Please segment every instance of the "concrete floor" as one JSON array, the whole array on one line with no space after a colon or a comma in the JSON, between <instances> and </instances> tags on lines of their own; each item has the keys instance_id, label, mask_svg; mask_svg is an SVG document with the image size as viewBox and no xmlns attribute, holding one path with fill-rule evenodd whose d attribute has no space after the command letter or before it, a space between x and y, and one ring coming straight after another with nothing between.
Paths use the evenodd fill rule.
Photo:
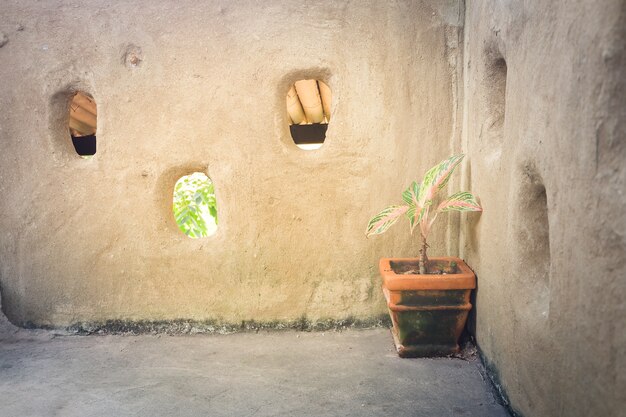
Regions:
<instances>
[{"instance_id":1,"label":"concrete floor","mask_svg":"<svg viewBox=\"0 0 626 417\"><path fill-rule=\"evenodd\" d=\"M311 416L509 416L497 401L479 372L479 362L456 359L401 359L395 354L389 331L382 329L319 333L279 332L242 333L229 335L161 336L61 336L42 331L12 330L0 335L0 416Z\"/></svg>"}]
</instances>

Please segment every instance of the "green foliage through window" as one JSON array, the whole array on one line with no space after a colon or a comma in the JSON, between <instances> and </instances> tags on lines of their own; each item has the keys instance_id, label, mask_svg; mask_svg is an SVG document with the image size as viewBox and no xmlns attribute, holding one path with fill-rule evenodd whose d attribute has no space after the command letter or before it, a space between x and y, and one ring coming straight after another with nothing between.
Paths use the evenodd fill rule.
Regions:
<instances>
[{"instance_id":1,"label":"green foliage through window","mask_svg":"<svg viewBox=\"0 0 626 417\"><path fill-rule=\"evenodd\" d=\"M183 233L192 238L198 238L210 236L216 232L217 228L217 210L214 186L211 180L205 174L198 172L193 173L193 174L181 177L177 182L175 186L173 198L173 211L176 222Z\"/></svg>"}]
</instances>

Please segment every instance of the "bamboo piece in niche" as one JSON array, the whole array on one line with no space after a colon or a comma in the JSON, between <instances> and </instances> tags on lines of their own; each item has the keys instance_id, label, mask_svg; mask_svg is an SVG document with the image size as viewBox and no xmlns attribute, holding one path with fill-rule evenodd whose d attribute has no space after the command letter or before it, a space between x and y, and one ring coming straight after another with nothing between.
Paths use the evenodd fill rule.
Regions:
<instances>
[{"instance_id":1,"label":"bamboo piece in niche","mask_svg":"<svg viewBox=\"0 0 626 417\"><path fill-rule=\"evenodd\" d=\"M86 110L84 108L72 105L70 112L70 118L75 119L91 127L95 130L96 124L96 116L90 113Z\"/></svg>"},{"instance_id":2,"label":"bamboo piece in niche","mask_svg":"<svg viewBox=\"0 0 626 417\"><path fill-rule=\"evenodd\" d=\"M332 99L332 95L331 90L328 85L321 81L318 81L319 88L323 109L324 114L327 124L330 120L331 107Z\"/></svg>"},{"instance_id":3,"label":"bamboo piece in niche","mask_svg":"<svg viewBox=\"0 0 626 417\"><path fill-rule=\"evenodd\" d=\"M72 100L72 104L76 104L92 114L95 115L97 114L95 101L82 93L78 92L74 96Z\"/></svg>"},{"instance_id":4,"label":"bamboo piece in niche","mask_svg":"<svg viewBox=\"0 0 626 417\"><path fill-rule=\"evenodd\" d=\"M294 86L292 85L287 95L286 100L287 110L292 123L290 124L301 124L306 123L306 119L305 114L298 96Z\"/></svg>"},{"instance_id":5,"label":"bamboo piece in niche","mask_svg":"<svg viewBox=\"0 0 626 417\"><path fill-rule=\"evenodd\" d=\"M316 80L300 80L295 83L295 88L301 103L308 122L313 123L321 123L324 118L324 114L318 86Z\"/></svg>"},{"instance_id":6,"label":"bamboo piece in niche","mask_svg":"<svg viewBox=\"0 0 626 417\"><path fill-rule=\"evenodd\" d=\"M84 136L91 135L97 133L95 128L84 123L74 118L70 118L69 125L70 130L73 136Z\"/></svg>"},{"instance_id":7,"label":"bamboo piece in niche","mask_svg":"<svg viewBox=\"0 0 626 417\"><path fill-rule=\"evenodd\" d=\"M97 122L96 109L96 105L94 100L79 92L72 97L69 112L69 126L73 136L81 136L92 135L96 133Z\"/></svg>"}]
</instances>

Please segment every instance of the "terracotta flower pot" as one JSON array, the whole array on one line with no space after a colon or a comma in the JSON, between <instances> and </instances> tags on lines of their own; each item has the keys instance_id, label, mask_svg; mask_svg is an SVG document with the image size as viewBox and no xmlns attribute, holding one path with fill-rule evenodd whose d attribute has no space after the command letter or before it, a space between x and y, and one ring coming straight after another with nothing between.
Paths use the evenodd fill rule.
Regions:
<instances>
[{"instance_id":1,"label":"terracotta flower pot","mask_svg":"<svg viewBox=\"0 0 626 417\"><path fill-rule=\"evenodd\" d=\"M392 332L399 357L415 357L448 355L459 351L458 341L472 306L470 302L470 293L476 286L475 275L463 260L453 257L429 258L429 272L439 271L439 274L419 275L418 258L381 258L379 266L383 281L383 289L393 325Z\"/></svg>"}]
</instances>

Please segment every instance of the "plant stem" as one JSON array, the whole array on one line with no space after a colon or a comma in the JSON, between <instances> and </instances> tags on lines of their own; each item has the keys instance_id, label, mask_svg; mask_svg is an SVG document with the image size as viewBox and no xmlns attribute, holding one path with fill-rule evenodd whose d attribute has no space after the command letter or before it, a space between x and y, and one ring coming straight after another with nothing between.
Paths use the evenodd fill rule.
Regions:
<instances>
[{"instance_id":1,"label":"plant stem","mask_svg":"<svg viewBox=\"0 0 626 417\"><path fill-rule=\"evenodd\" d=\"M422 245L422 249L421 247L420 251L419 270L420 274L426 274L427 272L427 264L428 260L427 253L427 248L428 246L426 242L426 238L423 233L422 235L421 233Z\"/></svg>"}]
</instances>

